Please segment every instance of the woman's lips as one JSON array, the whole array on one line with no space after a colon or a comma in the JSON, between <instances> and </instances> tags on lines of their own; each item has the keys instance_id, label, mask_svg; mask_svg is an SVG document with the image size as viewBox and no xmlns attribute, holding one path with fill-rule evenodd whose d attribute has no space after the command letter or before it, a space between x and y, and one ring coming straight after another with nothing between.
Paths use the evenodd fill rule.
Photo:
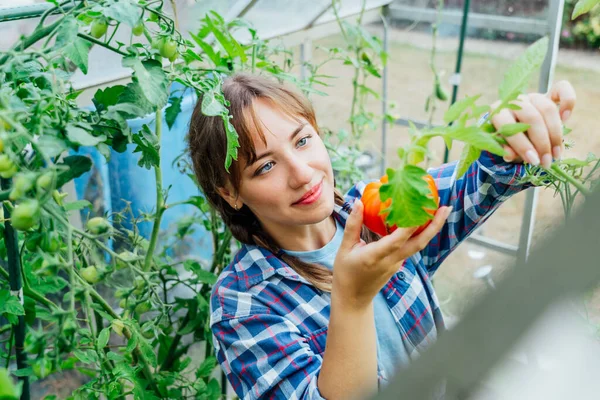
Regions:
<instances>
[{"instance_id":1,"label":"woman's lips","mask_svg":"<svg viewBox=\"0 0 600 400\"><path fill-rule=\"evenodd\" d=\"M322 188L323 184L323 180L322 180L311 194L302 200L295 203L293 204L296 205L308 205L313 203L317 201L321 196Z\"/></svg>"}]
</instances>

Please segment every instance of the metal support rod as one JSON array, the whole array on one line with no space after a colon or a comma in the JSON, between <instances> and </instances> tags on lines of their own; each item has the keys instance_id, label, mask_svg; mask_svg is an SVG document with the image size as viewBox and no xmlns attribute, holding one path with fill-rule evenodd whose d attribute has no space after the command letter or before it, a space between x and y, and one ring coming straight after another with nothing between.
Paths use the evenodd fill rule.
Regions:
<instances>
[{"instance_id":1,"label":"metal support rod","mask_svg":"<svg viewBox=\"0 0 600 400\"><path fill-rule=\"evenodd\" d=\"M548 18L548 29L549 41L547 54L541 68L539 80L538 91L545 94L549 89L555 68L562 23L562 16L564 8L564 0L551 0ZM534 188L526 192L525 208L522 220L521 229L519 240L519 251L517 255L518 261L526 261L529 255L534 227L536 207L539 189Z\"/></svg>"},{"instance_id":2,"label":"metal support rod","mask_svg":"<svg viewBox=\"0 0 600 400\"><path fill-rule=\"evenodd\" d=\"M381 154L380 177L385 174L387 139L387 131L388 123L386 118L388 101L388 64L387 61L383 67L382 76L382 135ZM389 46L389 28L388 24L389 6L385 6L382 10L383 34L383 51L388 54Z\"/></svg>"},{"instance_id":3,"label":"metal support rod","mask_svg":"<svg viewBox=\"0 0 600 400\"><path fill-rule=\"evenodd\" d=\"M12 295L17 296L20 303L24 304L21 273L21 262L20 258L17 233L10 221L10 212L5 203L3 207L4 215L4 234L5 246L7 251L9 282L10 290ZM24 350L26 328L24 316L18 316L18 323L12 327L14 331L16 360L18 369L21 370L27 368L27 355ZM26 376L19 377L23 384L21 400L30 400L29 378ZM10 188L10 180L0 178L0 187L4 190Z\"/></svg>"},{"instance_id":4,"label":"metal support rod","mask_svg":"<svg viewBox=\"0 0 600 400\"><path fill-rule=\"evenodd\" d=\"M468 21L468 17L470 6L470 0L465 0L463 11L460 34L458 51L454 77L452 77L452 82L453 88L451 101L450 105L454 104L456 101L459 87L461 79L461 73L462 61L464 45L466 34L466 30ZM449 149L446 145L445 147L443 163L447 163L449 159Z\"/></svg>"}]
</instances>

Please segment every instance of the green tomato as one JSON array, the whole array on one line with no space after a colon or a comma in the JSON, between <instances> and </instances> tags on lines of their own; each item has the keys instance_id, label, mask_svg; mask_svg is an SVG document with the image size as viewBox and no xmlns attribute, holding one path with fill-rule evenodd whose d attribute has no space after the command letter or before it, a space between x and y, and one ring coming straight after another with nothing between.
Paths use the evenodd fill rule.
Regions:
<instances>
[{"instance_id":1,"label":"green tomato","mask_svg":"<svg viewBox=\"0 0 600 400\"><path fill-rule=\"evenodd\" d=\"M156 13L152 12L150 12L148 20L152 22L158 22L158 15Z\"/></svg>"},{"instance_id":2,"label":"green tomato","mask_svg":"<svg viewBox=\"0 0 600 400\"><path fill-rule=\"evenodd\" d=\"M152 339L156 336L155 335L152 322L148 321L141 326L141 332L143 336L147 339Z\"/></svg>"},{"instance_id":3,"label":"green tomato","mask_svg":"<svg viewBox=\"0 0 600 400\"><path fill-rule=\"evenodd\" d=\"M164 38L162 41L161 45L158 50L159 50L159 54L164 57L169 59L175 56L176 56L177 47L177 43L171 39L169 38Z\"/></svg>"},{"instance_id":4,"label":"green tomato","mask_svg":"<svg viewBox=\"0 0 600 400\"><path fill-rule=\"evenodd\" d=\"M135 308L135 312L140 315L145 313L151 310L151 305L149 301L145 301L143 302L138 304Z\"/></svg>"},{"instance_id":5,"label":"green tomato","mask_svg":"<svg viewBox=\"0 0 600 400\"><path fill-rule=\"evenodd\" d=\"M176 53L174 54L173 55L173 56L168 58L170 62L172 62L176 61L178 57L177 53Z\"/></svg>"},{"instance_id":6,"label":"green tomato","mask_svg":"<svg viewBox=\"0 0 600 400\"><path fill-rule=\"evenodd\" d=\"M132 29L132 34L135 36L140 36L143 34L144 30L144 26L142 22L138 22Z\"/></svg>"},{"instance_id":7,"label":"green tomato","mask_svg":"<svg viewBox=\"0 0 600 400\"><path fill-rule=\"evenodd\" d=\"M92 233L98 235L98 234L102 234L107 232L110 230L111 226L107 220L101 217L94 217L89 220L88 221L86 225L87 229Z\"/></svg>"},{"instance_id":8,"label":"green tomato","mask_svg":"<svg viewBox=\"0 0 600 400\"><path fill-rule=\"evenodd\" d=\"M0 172L8 171L14 167L14 164L12 160L5 154L0 154Z\"/></svg>"},{"instance_id":9,"label":"green tomato","mask_svg":"<svg viewBox=\"0 0 600 400\"><path fill-rule=\"evenodd\" d=\"M53 173L51 172L47 172L38 177L37 181L37 185L38 189L41 189L48 190L52 184L53 180Z\"/></svg>"},{"instance_id":10,"label":"green tomato","mask_svg":"<svg viewBox=\"0 0 600 400\"><path fill-rule=\"evenodd\" d=\"M127 308L127 300L128 299L125 298L121 299L119 303L119 307L123 309Z\"/></svg>"},{"instance_id":11,"label":"green tomato","mask_svg":"<svg viewBox=\"0 0 600 400\"><path fill-rule=\"evenodd\" d=\"M58 251L60 247L60 241L57 232L53 231L49 232L45 232L42 238L40 245L41 249L46 252L50 253L54 253Z\"/></svg>"},{"instance_id":12,"label":"green tomato","mask_svg":"<svg viewBox=\"0 0 600 400\"><path fill-rule=\"evenodd\" d=\"M13 187L19 191L25 193L33 188L34 182L35 184L34 174L26 172L27 173L21 173L16 175L13 179Z\"/></svg>"},{"instance_id":13,"label":"green tomato","mask_svg":"<svg viewBox=\"0 0 600 400\"><path fill-rule=\"evenodd\" d=\"M9 169L5 171L0 172L0 176L3 178L8 179L13 177L18 171L18 170L17 166L13 164L13 166Z\"/></svg>"},{"instance_id":14,"label":"green tomato","mask_svg":"<svg viewBox=\"0 0 600 400\"><path fill-rule=\"evenodd\" d=\"M94 266L88 266L80 271L81 276L90 284L94 284L100 281L100 278L96 267Z\"/></svg>"},{"instance_id":15,"label":"green tomato","mask_svg":"<svg viewBox=\"0 0 600 400\"><path fill-rule=\"evenodd\" d=\"M134 284L135 290L132 292L137 295L144 293L143 292L144 287L145 289L146 283L142 277L140 276L136 276L134 280Z\"/></svg>"},{"instance_id":16,"label":"green tomato","mask_svg":"<svg viewBox=\"0 0 600 400\"><path fill-rule=\"evenodd\" d=\"M37 250L37 248L41 242L41 237L40 233L36 232L35 233L28 235L25 240L25 246L28 251L33 252Z\"/></svg>"},{"instance_id":17,"label":"green tomato","mask_svg":"<svg viewBox=\"0 0 600 400\"><path fill-rule=\"evenodd\" d=\"M101 19L96 19L92 22L91 26L90 33L93 37L98 39L102 37L106 33L108 26L105 20Z\"/></svg>"},{"instance_id":18,"label":"green tomato","mask_svg":"<svg viewBox=\"0 0 600 400\"><path fill-rule=\"evenodd\" d=\"M47 359L43 359L41 360L36 360L36 362L32 365L32 369L34 373L35 376L40 379L43 379L49 375L50 375L52 367L51 365L51 361Z\"/></svg>"},{"instance_id":19,"label":"green tomato","mask_svg":"<svg viewBox=\"0 0 600 400\"><path fill-rule=\"evenodd\" d=\"M24 193L17 189L18 188L13 188L9 194L9 199L13 201L17 200L24 196Z\"/></svg>"},{"instance_id":20,"label":"green tomato","mask_svg":"<svg viewBox=\"0 0 600 400\"><path fill-rule=\"evenodd\" d=\"M129 265L128 263L134 260L138 257L137 255L129 251L123 251L118 254L120 258L116 258L116 265L117 269L121 269L125 268Z\"/></svg>"},{"instance_id":21,"label":"green tomato","mask_svg":"<svg viewBox=\"0 0 600 400\"><path fill-rule=\"evenodd\" d=\"M14 209L11 217L11 221L12 225L15 229L24 231L29 229L33 227L38 221L40 217L40 206L38 201L34 199L29 199L22 202Z\"/></svg>"},{"instance_id":22,"label":"green tomato","mask_svg":"<svg viewBox=\"0 0 600 400\"><path fill-rule=\"evenodd\" d=\"M438 99L442 101L446 101L448 98L448 97L443 88L439 80L436 80L435 85L435 94Z\"/></svg>"}]
</instances>

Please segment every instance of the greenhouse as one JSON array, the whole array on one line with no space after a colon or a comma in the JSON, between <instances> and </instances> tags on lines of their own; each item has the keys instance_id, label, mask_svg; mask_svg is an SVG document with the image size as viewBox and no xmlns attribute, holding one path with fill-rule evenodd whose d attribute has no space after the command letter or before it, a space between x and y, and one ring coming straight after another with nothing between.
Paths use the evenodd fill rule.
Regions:
<instances>
[{"instance_id":1,"label":"greenhouse","mask_svg":"<svg viewBox=\"0 0 600 400\"><path fill-rule=\"evenodd\" d=\"M600 146L600 0L0 0L0 279L0 400L17 399L532 399L595 398L600 389L600 274L595 250L600 246L598 177Z\"/></svg>"}]
</instances>

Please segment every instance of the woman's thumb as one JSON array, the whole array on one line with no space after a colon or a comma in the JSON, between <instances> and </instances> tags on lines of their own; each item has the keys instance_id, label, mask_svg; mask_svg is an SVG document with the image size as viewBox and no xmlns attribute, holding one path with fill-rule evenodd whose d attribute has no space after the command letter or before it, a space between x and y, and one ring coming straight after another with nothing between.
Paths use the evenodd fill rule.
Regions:
<instances>
[{"instance_id":1,"label":"woman's thumb","mask_svg":"<svg viewBox=\"0 0 600 400\"><path fill-rule=\"evenodd\" d=\"M360 235L362 227L363 221L363 205L360 199L356 199L352 207L352 211L347 219L345 228L344 233L344 237L342 243L343 248L350 249L360 242Z\"/></svg>"}]
</instances>

